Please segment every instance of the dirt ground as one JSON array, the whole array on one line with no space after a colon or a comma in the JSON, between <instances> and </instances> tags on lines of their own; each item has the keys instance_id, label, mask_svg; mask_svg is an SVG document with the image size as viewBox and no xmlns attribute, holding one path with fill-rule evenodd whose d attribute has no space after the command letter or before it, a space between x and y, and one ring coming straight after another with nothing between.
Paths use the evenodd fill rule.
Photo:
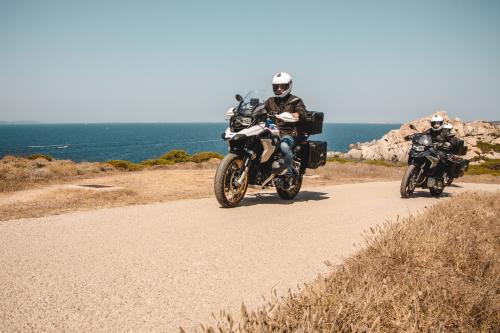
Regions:
<instances>
[{"instance_id":1,"label":"dirt ground","mask_svg":"<svg viewBox=\"0 0 500 333\"><path fill-rule=\"evenodd\" d=\"M28 217L37 217L74 211L85 210L108 207L114 207L157 202L163 202L181 199L193 199L209 197L213 196L213 178L215 174L215 165L207 165L203 167L195 167L191 164L169 169L150 169L132 172L113 172L109 174L90 174L87 178L66 179L52 185L35 184L32 188L25 190L0 193L0 220L7 220ZM405 169L400 167L389 167L357 163L329 163L324 167L314 170L308 170L302 187L368 182L400 180ZM466 176L459 180L465 182L500 183L500 177L485 176ZM257 189L249 189L249 193L254 193L263 190Z\"/></svg>"}]
</instances>

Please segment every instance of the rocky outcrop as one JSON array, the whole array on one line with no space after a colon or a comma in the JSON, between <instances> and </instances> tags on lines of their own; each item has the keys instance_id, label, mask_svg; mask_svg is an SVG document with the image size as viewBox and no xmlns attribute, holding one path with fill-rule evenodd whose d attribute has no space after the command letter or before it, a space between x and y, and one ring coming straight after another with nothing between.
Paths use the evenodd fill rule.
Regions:
<instances>
[{"instance_id":1,"label":"rocky outcrop","mask_svg":"<svg viewBox=\"0 0 500 333\"><path fill-rule=\"evenodd\" d=\"M349 152L341 154L341 157L356 159L380 160L399 161L406 161L411 144L403 138L414 133L422 132L429 128L429 123L432 115L404 124L398 129L392 130L386 134L380 139L369 142L351 144ZM484 121L463 122L458 118L449 118L445 111L439 111L433 114L439 114L449 123L453 125L455 135L464 140L468 147L468 152L465 158L470 159L477 157L491 158L500 158L500 153L492 151L483 151L478 145L479 141L490 144L500 144L500 125ZM416 130L410 128L410 124L414 126Z\"/></svg>"}]
</instances>

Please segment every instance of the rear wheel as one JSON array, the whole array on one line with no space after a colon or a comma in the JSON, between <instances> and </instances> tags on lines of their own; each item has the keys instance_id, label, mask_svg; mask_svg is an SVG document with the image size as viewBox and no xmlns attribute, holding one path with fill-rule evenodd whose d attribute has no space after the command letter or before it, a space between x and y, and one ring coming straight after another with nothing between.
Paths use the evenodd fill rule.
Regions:
<instances>
[{"instance_id":1,"label":"rear wheel","mask_svg":"<svg viewBox=\"0 0 500 333\"><path fill-rule=\"evenodd\" d=\"M438 197L441 196L442 193L444 189L440 189L433 187L434 188L429 188L429 190L432 196Z\"/></svg>"},{"instance_id":2,"label":"rear wheel","mask_svg":"<svg viewBox=\"0 0 500 333\"><path fill-rule=\"evenodd\" d=\"M417 177L420 169L416 166L412 164L407 168L407 169L403 177L400 187L400 193L402 198L408 198L411 196L415 189L417 181Z\"/></svg>"},{"instance_id":3,"label":"rear wheel","mask_svg":"<svg viewBox=\"0 0 500 333\"><path fill-rule=\"evenodd\" d=\"M239 176L239 171L244 162L241 157L235 154L229 153L231 154L226 155L219 165L217 169L214 181L214 191L217 200L222 207L227 208L235 207L243 198L246 192L248 185L248 172L240 183L238 182Z\"/></svg>"},{"instance_id":4,"label":"rear wheel","mask_svg":"<svg viewBox=\"0 0 500 333\"><path fill-rule=\"evenodd\" d=\"M286 200L290 200L294 199L297 194L299 193L301 186L303 178L301 174L295 181L293 185L289 188L287 190L277 187L277 192L281 199Z\"/></svg>"}]
</instances>

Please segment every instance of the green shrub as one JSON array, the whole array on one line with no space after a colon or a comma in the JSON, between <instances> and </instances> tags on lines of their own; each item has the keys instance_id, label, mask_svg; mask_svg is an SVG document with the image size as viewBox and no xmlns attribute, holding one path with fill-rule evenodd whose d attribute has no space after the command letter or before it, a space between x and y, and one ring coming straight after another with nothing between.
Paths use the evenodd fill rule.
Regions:
<instances>
[{"instance_id":1,"label":"green shrub","mask_svg":"<svg viewBox=\"0 0 500 333\"><path fill-rule=\"evenodd\" d=\"M329 157L328 159L327 157L327 162L333 162L342 163L340 164L355 162L352 160L340 157Z\"/></svg>"},{"instance_id":2,"label":"green shrub","mask_svg":"<svg viewBox=\"0 0 500 333\"><path fill-rule=\"evenodd\" d=\"M125 160L111 160L106 162L107 163L120 170L133 171L141 170L144 166Z\"/></svg>"},{"instance_id":3,"label":"green shrub","mask_svg":"<svg viewBox=\"0 0 500 333\"><path fill-rule=\"evenodd\" d=\"M34 154L28 157L28 159L33 160L40 158L42 158L48 161L52 161L53 159L53 157L49 155L45 154L37 153L38 154Z\"/></svg>"},{"instance_id":4,"label":"green shrub","mask_svg":"<svg viewBox=\"0 0 500 333\"><path fill-rule=\"evenodd\" d=\"M162 160L157 164L171 164L183 162L188 162L192 161L192 157L186 151L182 150L171 150L171 151L161 156L158 160Z\"/></svg>"},{"instance_id":5,"label":"green shrub","mask_svg":"<svg viewBox=\"0 0 500 333\"><path fill-rule=\"evenodd\" d=\"M365 163L372 165L388 167L396 167L404 165L402 164L404 163L388 161L384 160L366 160Z\"/></svg>"},{"instance_id":6,"label":"green shrub","mask_svg":"<svg viewBox=\"0 0 500 333\"><path fill-rule=\"evenodd\" d=\"M492 144L480 141L477 142L477 146L483 153L496 152L500 152L500 144Z\"/></svg>"},{"instance_id":7,"label":"green shrub","mask_svg":"<svg viewBox=\"0 0 500 333\"><path fill-rule=\"evenodd\" d=\"M490 174L494 176L500 176L500 159L490 159L485 161L485 162L478 165L470 165L467 174L476 175L486 174Z\"/></svg>"},{"instance_id":8,"label":"green shrub","mask_svg":"<svg viewBox=\"0 0 500 333\"><path fill-rule=\"evenodd\" d=\"M145 160L141 162L139 163L144 166L149 167L156 165L158 165L158 160L148 159L149 160Z\"/></svg>"},{"instance_id":9,"label":"green shrub","mask_svg":"<svg viewBox=\"0 0 500 333\"><path fill-rule=\"evenodd\" d=\"M206 161L207 161L212 158L221 159L223 158L223 155L220 154L215 152L201 152L194 154L192 157L192 161L196 163L200 163Z\"/></svg>"}]
</instances>

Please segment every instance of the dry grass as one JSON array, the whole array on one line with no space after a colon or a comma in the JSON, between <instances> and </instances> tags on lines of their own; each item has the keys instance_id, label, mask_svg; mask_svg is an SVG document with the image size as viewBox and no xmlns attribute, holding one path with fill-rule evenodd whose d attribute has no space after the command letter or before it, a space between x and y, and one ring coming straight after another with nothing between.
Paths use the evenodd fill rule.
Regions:
<instances>
[{"instance_id":1,"label":"dry grass","mask_svg":"<svg viewBox=\"0 0 500 333\"><path fill-rule=\"evenodd\" d=\"M97 191L85 189L60 189L53 191L38 196L32 200L21 202L10 202L0 205L0 221L13 219L35 217L58 214L66 212L88 209L94 209L106 207L112 207L140 203L141 199L135 192L128 190Z\"/></svg>"},{"instance_id":2,"label":"dry grass","mask_svg":"<svg viewBox=\"0 0 500 333\"><path fill-rule=\"evenodd\" d=\"M367 237L368 246L356 255L347 259L344 264L333 268L331 273L280 299L275 298L251 313L242 307L241 319L237 320L222 311L217 328L203 328L204 332L462 332L500 332L500 215L500 191L495 194L477 193L466 193L431 208L424 214L372 230Z\"/></svg>"},{"instance_id":3,"label":"dry grass","mask_svg":"<svg viewBox=\"0 0 500 333\"><path fill-rule=\"evenodd\" d=\"M201 163L191 162L153 166L141 171L130 172L117 170L105 163L76 163L69 161L38 159L33 160L7 157L0 161L0 220L27 217L36 217L79 210L168 201L182 199L193 199L213 196L213 176L220 160L213 158ZM304 187L374 181L401 180L405 167L388 167L365 163L337 162L329 162L326 166L315 170L307 170L308 177L304 177ZM69 185L81 185L84 184L98 184L121 188L125 193L102 193L98 190L93 191L72 187L70 195L66 196ZM466 176L459 181L500 183L500 178L489 175Z\"/></svg>"},{"instance_id":4,"label":"dry grass","mask_svg":"<svg viewBox=\"0 0 500 333\"><path fill-rule=\"evenodd\" d=\"M68 160L57 160L53 159L49 160L41 155L37 158L24 158L20 157L6 156L0 160L0 193L5 192L13 192L33 188L40 185L57 184L78 181L85 179L107 176L117 174L123 174L128 171L135 170L141 170L143 166L135 168L136 164L125 161L95 162L84 162L78 163ZM153 166L148 169L210 169L215 168L220 161L208 153L201 153L193 156L197 162L191 162Z\"/></svg>"},{"instance_id":5,"label":"dry grass","mask_svg":"<svg viewBox=\"0 0 500 333\"><path fill-rule=\"evenodd\" d=\"M47 184L60 183L69 180L92 177L114 171L113 167L105 163L89 163L87 162L77 163L67 160L49 160L43 157L33 159L7 156L0 160L0 192L8 192L21 190L33 187L40 184Z\"/></svg>"},{"instance_id":6,"label":"dry grass","mask_svg":"<svg viewBox=\"0 0 500 333\"><path fill-rule=\"evenodd\" d=\"M187 170L173 169L171 170L148 170L137 172L118 172L97 178L79 179L71 184L53 185L39 188L16 192L0 193L0 221L18 218L43 216L73 211L140 204L183 199L193 199L205 197L212 195L214 169L195 169ZM94 189L78 185L97 185L110 186L110 188Z\"/></svg>"},{"instance_id":7,"label":"dry grass","mask_svg":"<svg viewBox=\"0 0 500 333\"><path fill-rule=\"evenodd\" d=\"M365 163L343 162L329 162L323 167L313 170L307 170L307 175L316 175L320 177L307 180L307 183L322 185L353 183L359 182L399 180L402 178L405 168L399 167L390 167Z\"/></svg>"}]
</instances>

